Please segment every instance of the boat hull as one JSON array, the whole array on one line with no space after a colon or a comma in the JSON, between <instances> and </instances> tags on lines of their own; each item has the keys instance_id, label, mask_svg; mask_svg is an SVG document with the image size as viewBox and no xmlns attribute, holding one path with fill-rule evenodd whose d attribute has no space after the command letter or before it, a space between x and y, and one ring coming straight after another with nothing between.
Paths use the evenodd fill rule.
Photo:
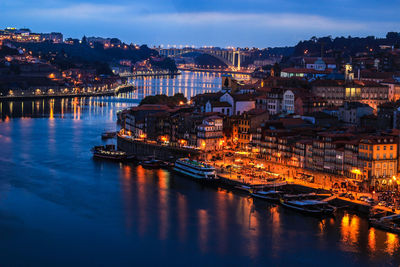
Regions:
<instances>
[{"instance_id":1,"label":"boat hull","mask_svg":"<svg viewBox=\"0 0 400 267\"><path fill-rule=\"evenodd\" d=\"M127 156L121 157L116 157L110 156L99 154L93 154L93 158L95 159L99 159L113 161L124 161L128 160L128 157Z\"/></svg>"},{"instance_id":2,"label":"boat hull","mask_svg":"<svg viewBox=\"0 0 400 267\"><path fill-rule=\"evenodd\" d=\"M271 202L275 203L279 203L280 202L280 198L278 198L267 196L259 195L261 194L252 193L251 196L255 198Z\"/></svg>"},{"instance_id":3,"label":"boat hull","mask_svg":"<svg viewBox=\"0 0 400 267\"><path fill-rule=\"evenodd\" d=\"M314 216L332 216L334 211L335 210L328 210L324 209L316 210L300 207L293 205L290 204L286 202L281 202L282 206L304 214L306 214Z\"/></svg>"},{"instance_id":4,"label":"boat hull","mask_svg":"<svg viewBox=\"0 0 400 267\"><path fill-rule=\"evenodd\" d=\"M171 169L173 170L173 172L177 174L181 175L192 180L202 183L211 184L217 184L215 183L219 180L215 178L213 179L211 179L199 176L175 167Z\"/></svg>"}]
</instances>

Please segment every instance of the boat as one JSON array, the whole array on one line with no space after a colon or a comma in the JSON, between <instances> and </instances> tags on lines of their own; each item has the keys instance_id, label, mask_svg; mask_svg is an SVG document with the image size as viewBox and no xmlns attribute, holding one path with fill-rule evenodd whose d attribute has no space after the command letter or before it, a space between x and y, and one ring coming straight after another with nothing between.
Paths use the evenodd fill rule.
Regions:
<instances>
[{"instance_id":1,"label":"boat","mask_svg":"<svg viewBox=\"0 0 400 267\"><path fill-rule=\"evenodd\" d=\"M143 166L141 167L148 168L161 168L163 164L162 163L160 160L154 159L149 159L151 160L146 160L139 163L139 164Z\"/></svg>"},{"instance_id":2,"label":"boat","mask_svg":"<svg viewBox=\"0 0 400 267\"><path fill-rule=\"evenodd\" d=\"M266 186L264 185L252 185L240 184L242 185L237 185L233 187L238 190L244 191L251 194L251 193L255 192L259 190L261 190Z\"/></svg>"},{"instance_id":3,"label":"boat","mask_svg":"<svg viewBox=\"0 0 400 267\"><path fill-rule=\"evenodd\" d=\"M264 191L260 190L262 191L256 191L250 194L253 196L253 197L269 201L274 202L279 202L283 193L284 192L274 190Z\"/></svg>"},{"instance_id":4,"label":"boat","mask_svg":"<svg viewBox=\"0 0 400 267\"><path fill-rule=\"evenodd\" d=\"M102 139L109 139L114 138L117 134L117 132L113 131L106 131L102 133L101 136Z\"/></svg>"},{"instance_id":5,"label":"boat","mask_svg":"<svg viewBox=\"0 0 400 267\"><path fill-rule=\"evenodd\" d=\"M308 214L315 215L333 215L333 214L336 209L336 208L323 201L309 199L301 200L287 200L281 199L280 201L283 206L294 210Z\"/></svg>"},{"instance_id":6,"label":"boat","mask_svg":"<svg viewBox=\"0 0 400 267\"><path fill-rule=\"evenodd\" d=\"M397 234L400 234L400 224L397 223L393 221L387 221L379 219L370 219L369 222L370 226L379 229L389 232Z\"/></svg>"},{"instance_id":7,"label":"boat","mask_svg":"<svg viewBox=\"0 0 400 267\"><path fill-rule=\"evenodd\" d=\"M209 165L199 161L188 159L190 158L183 158L176 160L173 170L176 172L197 180L208 181L212 181L217 180L217 177L215 168Z\"/></svg>"},{"instance_id":8,"label":"boat","mask_svg":"<svg viewBox=\"0 0 400 267\"><path fill-rule=\"evenodd\" d=\"M93 158L110 160L119 161L123 161L132 159L132 157L127 155L127 153L123 151L119 151L115 149L115 145L106 145L104 146L96 146L92 148Z\"/></svg>"},{"instance_id":9,"label":"boat","mask_svg":"<svg viewBox=\"0 0 400 267\"><path fill-rule=\"evenodd\" d=\"M234 186L234 188L239 190L244 191L248 193L250 193L254 190L251 186L243 185L236 185L238 186Z\"/></svg>"},{"instance_id":10,"label":"boat","mask_svg":"<svg viewBox=\"0 0 400 267\"><path fill-rule=\"evenodd\" d=\"M370 226L371 226L375 228L387 231L392 233L399 234L400 234L400 214L390 213L392 212L388 212L385 214L391 214L389 215L384 216L384 213L382 212L383 213L370 215L369 222Z\"/></svg>"}]
</instances>

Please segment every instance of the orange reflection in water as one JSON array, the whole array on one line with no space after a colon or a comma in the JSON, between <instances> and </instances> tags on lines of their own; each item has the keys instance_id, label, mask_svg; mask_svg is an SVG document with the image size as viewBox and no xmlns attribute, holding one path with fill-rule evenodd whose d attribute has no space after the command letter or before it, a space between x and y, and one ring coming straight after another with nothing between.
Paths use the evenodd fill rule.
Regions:
<instances>
[{"instance_id":1,"label":"orange reflection in water","mask_svg":"<svg viewBox=\"0 0 400 267\"><path fill-rule=\"evenodd\" d=\"M164 170L160 169L157 171L159 190L158 189L159 195L159 235L161 240L167 239L167 235L169 226L169 215L168 194L168 187L169 173Z\"/></svg>"},{"instance_id":2,"label":"orange reflection in water","mask_svg":"<svg viewBox=\"0 0 400 267\"><path fill-rule=\"evenodd\" d=\"M342 236L341 241L344 243L353 245L358 242L359 234L360 221L358 216L354 216L354 215L350 216L349 214L345 214L342 219L341 224L341 234Z\"/></svg>"},{"instance_id":3,"label":"orange reflection in water","mask_svg":"<svg viewBox=\"0 0 400 267\"><path fill-rule=\"evenodd\" d=\"M399 247L399 240L398 235L391 233L386 233L387 238L386 243L386 248L385 250L388 254L393 255L396 249L397 250Z\"/></svg>"},{"instance_id":4,"label":"orange reflection in water","mask_svg":"<svg viewBox=\"0 0 400 267\"><path fill-rule=\"evenodd\" d=\"M54 99L53 99L51 100L50 101L50 110L49 119L52 120L54 119Z\"/></svg>"},{"instance_id":5,"label":"orange reflection in water","mask_svg":"<svg viewBox=\"0 0 400 267\"><path fill-rule=\"evenodd\" d=\"M181 194L179 194L178 197L178 207L177 211L178 221L178 226L179 230L178 235L181 242L185 241L187 233L187 200L185 196Z\"/></svg>"},{"instance_id":6,"label":"orange reflection in water","mask_svg":"<svg viewBox=\"0 0 400 267\"><path fill-rule=\"evenodd\" d=\"M272 221L272 251L275 256L279 252L281 244L281 223L280 214L278 210L279 208L278 206L274 206L269 209Z\"/></svg>"},{"instance_id":7,"label":"orange reflection in water","mask_svg":"<svg viewBox=\"0 0 400 267\"><path fill-rule=\"evenodd\" d=\"M231 192L227 192L222 189L218 189L216 199L217 215L216 213L217 218L218 230L217 229L218 241L218 250L222 253L226 251L227 249L227 231L228 217L227 213L228 203L226 202L230 201L230 198L232 194Z\"/></svg>"},{"instance_id":8,"label":"orange reflection in water","mask_svg":"<svg viewBox=\"0 0 400 267\"><path fill-rule=\"evenodd\" d=\"M138 224L138 230L139 234L144 235L146 231L147 223L147 205L146 196L147 192L146 187L146 183L145 170L142 166L138 166L136 170L137 180L138 182L137 187L138 209L139 213Z\"/></svg>"},{"instance_id":9,"label":"orange reflection in water","mask_svg":"<svg viewBox=\"0 0 400 267\"><path fill-rule=\"evenodd\" d=\"M247 203L248 219L248 243L249 241L248 247L248 251L250 256L255 258L258 254L258 249L259 251L258 245L259 227L259 223L257 215L257 213L255 210L255 206L252 199L249 201Z\"/></svg>"},{"instance_id":10,"label":"orange reflection in water","mask_svg":"<svg viewBox=\"0 0 400 267\"><path fill-rule=\"evenodd\" d=\"M370 228L369 230L368 239L368 243L369 249L373 254L376 250L376 233L374 228Z\"/></svg>"},{"instance_id":11,"label":"orange reflection in water","mask_svg":"<svg viewBox=\"0 0 400 267\"><path fill-rule=\"evenodd\" d=\"M126 214L125 223L127 232L130 233L131 231L133 220L133 216L134 218L132 211L133 210L132 203L132 193L130 181L131 175L131 166L127 165L123 165L122 168L122 175L123 179L121 182L122 186L123 198L125 206L125 216Z\"/></svg>"},{"instance_id":12,"label":"orange reflection in water","mask_svg":"<svg viewBox=\"0 0 400 267\"><path fill-rule=\"evenodd\" d=\"M81 105L79 105L79 101L78 98L74 98L72 105L73 105L73 111L74 115L73 116L74 120L80 120L81 116Z\"/></svg>"},{"instance_id":13,"label":"orange reflection in water","mask_svg":"<svg viewBox=\"0 0 400 267\"><path fill-rule=\"evenodd\" d=\"M208 248L207 249L208 233L208 214L207 210L201 209L199 210L198 211L198 225L199 225L198 229L199 235L198 234L199 242L199 246L202 252L206 252Z\"/></svg>"}]
</instances>

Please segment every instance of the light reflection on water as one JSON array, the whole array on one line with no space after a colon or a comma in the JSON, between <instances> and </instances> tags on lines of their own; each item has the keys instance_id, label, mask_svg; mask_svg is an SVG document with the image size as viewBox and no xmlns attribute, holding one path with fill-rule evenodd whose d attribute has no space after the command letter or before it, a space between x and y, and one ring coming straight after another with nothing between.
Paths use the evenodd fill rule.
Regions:
<instances>
[{"instance_id":1,"label":"light reflection on water","mask_svg":"<svg viewBox=\"0 0 400 267\"><path fill-rule=\"evenodd\" d=\"M38 261L44 265L66 264L75 265L74 259L89 265L133 265L128 263L156 264L205 265L313 265L324 262L339 265L398 265L400 252L398 236L368 227L367 219L350 213L341 213L336 218L320 219L299 214L276 205L252 199L225 189L204 186L164 170L148 170L136 165L93 161L89 150L92 146L101 144L100 134L104 129L115 127L115 112L132 104L121 102L109 97L92 98L51 99L8 103L0 103L1 116L0 129L0 225L0 256L2 262L22 265ZM182 89L192 82L182 81ZM160 80L162 84L175 83Z\"/></svg>"}]
</instances>

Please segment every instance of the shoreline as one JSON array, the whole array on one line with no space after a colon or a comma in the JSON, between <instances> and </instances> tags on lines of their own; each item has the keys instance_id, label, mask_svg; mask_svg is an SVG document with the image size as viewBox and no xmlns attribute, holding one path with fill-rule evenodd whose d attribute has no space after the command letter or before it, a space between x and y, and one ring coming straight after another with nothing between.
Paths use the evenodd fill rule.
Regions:
<instances>
[{"instance_id":1,"label":"shoreline","mask_svg":"<svg viewBox=\"0 0 400 267\"><path fill-rule=\"evenodd\" d=\"M110 90L100 92L86 93L63 94L51 94L35 95L13 96L0 96L0 102L15 101L22 101L36 99L42 99L63 98L85 97L110 96L114 96L120 93L132 91L136 90L136 87L132 85L127 85L129 86L124 85L126 86L118 86L117 88Z\"/></svg>"}]
</instances>

